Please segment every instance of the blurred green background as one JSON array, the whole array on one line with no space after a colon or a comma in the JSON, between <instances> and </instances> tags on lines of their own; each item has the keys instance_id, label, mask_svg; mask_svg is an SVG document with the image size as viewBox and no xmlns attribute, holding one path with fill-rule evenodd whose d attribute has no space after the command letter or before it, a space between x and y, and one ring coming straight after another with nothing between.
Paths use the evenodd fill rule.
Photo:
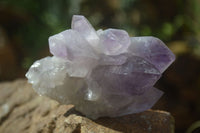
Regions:
<instances>
[{"instance_id":1,"label":"blurred green background","mask_svg":"<svg viewBox=\"0 0 200 133\"><path fill-rule=\"evenodd\" d=\"M0 0L0 81L11 80L18 78L24 78L24 75L27 70L34 61L45 56L50 55L48 51L48 37L64 30L70 28L71 19L73 14L80 14L86 16L96 29L112 27L113 28L124 29L132 36L156 36L165 42L172 51L176 54L177 58L175 62L163 75L156 86L166 92L165 94L161 99L154 107L156 109L162 109L170 112L175 117L176 125L176 132L182 133L186 131L191 132L193 127L193 123L200 121L200 34L200 0L56 0ZM200 127L199 123L195 128Z\"/></svg>"}]
</instances>

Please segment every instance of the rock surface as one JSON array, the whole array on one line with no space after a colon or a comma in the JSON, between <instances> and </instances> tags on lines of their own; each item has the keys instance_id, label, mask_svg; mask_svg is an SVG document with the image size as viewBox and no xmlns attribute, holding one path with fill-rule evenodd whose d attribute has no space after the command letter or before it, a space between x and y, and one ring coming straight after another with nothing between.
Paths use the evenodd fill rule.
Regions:
<instances>
[{"instance_id":1,"label":"rock surface","mask_svg":"<svg viewBox=\"0 0 200 133\"><path fill-rule=\"evenodd\" d=\"M87 118L82 115L74 110L73 105L61 105L56 102L45 97L41 97L36 94L33 90L30 84L28 84L26 80L17 80L13 82L6 82L0 84L0 133L174 133L174 120L170 113L162 111L150 110L141 113L123 116L124 117L110 118L101 118L94 121Z\"/></svg>"}]
</instances>

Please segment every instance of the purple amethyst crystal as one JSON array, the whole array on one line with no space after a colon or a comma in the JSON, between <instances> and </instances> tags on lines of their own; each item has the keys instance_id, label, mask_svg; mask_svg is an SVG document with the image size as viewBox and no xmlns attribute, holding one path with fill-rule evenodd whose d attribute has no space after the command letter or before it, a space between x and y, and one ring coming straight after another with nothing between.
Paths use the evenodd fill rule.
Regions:
<instances>
[{"instance_id":1,"label":"purple amethyst crystal","mask_svg":"<svg viewBox=\"0 0 200 133\"><path fill-rule=\"evenodd\" d=\"M47 57L37 61L32 65L26 75L28 79L29 83L33 84L33 87L36 92L41 95L47 96L63 104L74 104L76 109L91 118L95 119L99 117L106 116L114 117L144 111L151 108L163 94L163 92L153 87L153 86L167 68L175 59L174 55L160 39L153 37L130 37L126 31L117 29L100 30L96 31L84 16L74 15L72 21L72 29L66 30L53 36L49 37L49 42L50 52L54 55L51 57Z\"/></svg>"}]
</instances>

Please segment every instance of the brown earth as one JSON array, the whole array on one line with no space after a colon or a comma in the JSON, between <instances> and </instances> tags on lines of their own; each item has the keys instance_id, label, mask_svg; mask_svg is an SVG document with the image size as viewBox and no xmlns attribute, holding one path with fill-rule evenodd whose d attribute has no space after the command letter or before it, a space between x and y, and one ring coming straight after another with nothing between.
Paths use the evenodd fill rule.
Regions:
<instances>
[{"instance_id":1,"label":"brown earth","mask_svg":"<svg viewBox=\"0 0 200 133\"><path fill-rule=\"evenodd\" d=\"M92 120L85 117L78 112L74 110L73 105L61 105L55 101L49 99L49 98L38 96L33 90L30 84L28 84L26 80L21 79L13 82L8 82L0 83L0 133L174 133L174 120L170 113L163 111L153 110L149 110L141 113L128 115L122 117L112 118L101 118L96 120Z\"/></svg>"}]
</instances>

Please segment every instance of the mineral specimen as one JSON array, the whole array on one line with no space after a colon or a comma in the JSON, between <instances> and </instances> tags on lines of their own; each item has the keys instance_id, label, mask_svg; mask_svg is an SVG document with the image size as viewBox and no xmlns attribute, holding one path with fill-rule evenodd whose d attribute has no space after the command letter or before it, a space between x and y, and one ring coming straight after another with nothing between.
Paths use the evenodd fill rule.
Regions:
<instances>
[{"instance_id":1,"label":"mineral specimen","mask_svg":"<svg viewBox=\"0 0 200 133\"><path fill-rule=\"evenodd\" d=\"M74 15L72 21L72 29L66 30L53 36L49 37L49 42L50 52L54 55L51 57L47 57L37 61L32 65L26 75L28 82L32 84L34 89L38 94L50 97L63 104L74 104L76 109L92 119L104 116L114 117L144 111L152 107L158 99L162 96L163 92L153 87L156 82L169 65L175 60L175 56L165 45L162 41L154 37L130 37L126 31L117 29L109 29L96 31L84 16Z\"/></svg>"}]
</instances>

